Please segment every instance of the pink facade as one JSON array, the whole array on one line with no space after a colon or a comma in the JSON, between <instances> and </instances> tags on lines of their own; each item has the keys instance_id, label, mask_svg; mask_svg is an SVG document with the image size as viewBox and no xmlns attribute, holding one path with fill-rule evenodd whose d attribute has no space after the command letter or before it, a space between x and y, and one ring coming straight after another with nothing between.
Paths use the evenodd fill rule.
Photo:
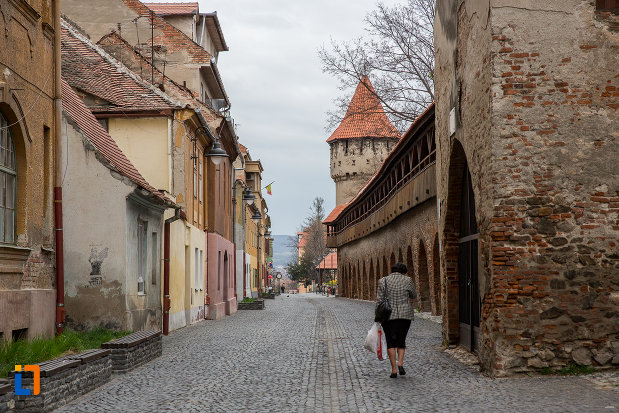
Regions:
<instances>
[{"instance_id":1,"label":"pink facade","mask_svg":"<svg viewBox=\"0 0 619 413\"><path fill-rule=\"evenodd\" d=\"M207 318L215 320L220 319L237 311L237 299L235 293L235 276L235 248L233 243L216 233L209 232L207 236L207 292L210 301L207 310Z\"/></svg>"}]
</instances>

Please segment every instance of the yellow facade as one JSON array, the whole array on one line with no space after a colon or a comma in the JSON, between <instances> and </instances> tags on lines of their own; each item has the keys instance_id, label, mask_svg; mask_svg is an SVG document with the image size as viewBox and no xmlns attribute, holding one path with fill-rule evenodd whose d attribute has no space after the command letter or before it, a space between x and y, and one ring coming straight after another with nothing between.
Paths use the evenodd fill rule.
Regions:
<instances>
[{"instance_id":1,"label":"yellow facade","mask_svg":"<svg viewBox=\"0 0 619 413\"><path fill-rule=\"evenodd\" d=\"M120 118L108 118L108 131L122 150L149 183L158 189L171 192L170 183L170 175L171 153L169 145L171 131L168 125L171 121L168 117Z\"/></svg>"}]
</instances>

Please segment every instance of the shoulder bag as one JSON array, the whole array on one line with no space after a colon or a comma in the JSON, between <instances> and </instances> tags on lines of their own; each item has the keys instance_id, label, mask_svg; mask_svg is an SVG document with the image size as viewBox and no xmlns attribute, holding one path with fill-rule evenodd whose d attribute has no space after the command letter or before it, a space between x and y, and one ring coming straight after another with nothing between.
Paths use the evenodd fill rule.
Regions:
<instances>
[{"instance_id":1,"label":"shoulder bag","mask_svg":"<svg viewBox=\"0 0 619 413\"><path fill-rule=\"evenodd\" d=\"M392 309L389 302L388 297L387 282L385 278L384 285L384 296L382 301L378 302L375 311L375 321L380 323L387 322L392 312Z\"/></svg>"}]
</instances>

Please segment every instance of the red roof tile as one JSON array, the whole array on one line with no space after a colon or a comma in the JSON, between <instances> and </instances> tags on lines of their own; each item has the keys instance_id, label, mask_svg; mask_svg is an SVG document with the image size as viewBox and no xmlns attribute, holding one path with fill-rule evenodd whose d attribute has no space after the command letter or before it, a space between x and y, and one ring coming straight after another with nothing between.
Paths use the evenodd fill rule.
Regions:
<instances>
[{"instance_id":1,"label":"red roof tile","mask_svg":"<svg viewBox=\"0 0 619 413\"><path fill-rule=\"evenodd\" d=\"M199 6L197 2L177 3L150 3L144 2L149 9L153 10L156 14L161 15L185 15L198 14Z\"/></svg>"},{"instance_id":2,"label":"red roof tile","mask_svg":"<svg viewBox=\"0 0 619 413\"><path fill-rule=\"evenodd\" d=\"M155 45L160 45L165 46L168 53L173 53L181 51L185 53L188 63L207 65L210 63L212 57L205 49L200 46L187 35L169 23L162 17L155 15L153 20L155 31L161 32L153 38ZM151 9L143 3L137 0L122 0L125 5L142 17L146 17L150 22L151 16Z\"/></svg>"},{"instance_id":3,"label":"red roof tile","mask_svg":"<svg viewBox=\"0 0 619 413\"><path fill-rule=\"evenodd\" d=\"M402 138L393 148L384 160L380 167L377 171L359 190L355 196L347 204L337 206L322 223L325 224L329 224L334 223L349 205L351 205L359 199L363 197L366 190L373 183L388 169L388 165L391 161L393 157L397 155L399 149L407 143L407 138L413 137L416 132L424 123L427 119L426 118L434 115L435 102L433 101L415 120L406 131Z\"/></svg>"},{"instance_id":4,"label":"red roof tile","mask_svg":"<svg viewBox=\"0 0 619 413\"><path fill-rule=\"evenodd\" d=\"M332 142L339 139L364 138L391 138L398 139L402 136L387 117L379 100L376 96L372 85L368 77L364 76L359 83L348 107L347 112L339 126L327 140L327 142Z\"/></svg>"},{"instance_id":5,"label":"red roof tile","mask_svg":"<svg viewBox=\"0 0 619 413\"><path fill-rule=\"evenodd\" d=\"M116 143L103 128L92 113L74 91L63 77L61 85L61 93L63 110L68 116L79 128L88 140L111 167L140 187L148 191L161 201L172 204L164 195L149 184L119 148Z\"/></svg>"},{"instance_id":6,"label":"red roof tile","mask_svg":"<svg viewBox=\"0 0 619 413\"><path fill-rule=\"evenodd\" d=\"M132 72L72 28L64 19L62 23L61 54L62 74L66 81L73 87L97 98L97 100L88 105L93 112L125 112L161 111L175 108L179 106L154 87L140 79Z\"/></svg>"},{"instance_id":7,"label":"red roof tile","mask_svg":"<svg viewBox=\"0 0 619 413\"><path fill-rule=\"evenodd\" d=\"M332 270L336 270L337 268L337 251L333 251L328 254L315 268L317 269Z\"/></svg>"},{"instance_id":8,"label":"red roof tile","mask_svg":"<svg viewBox=\"0 0 619 413\"><path fill-rule=\"evenodd\" d=\"M333 222L337 219L339 215L345 208L348 204L342 204L337 206L331 211L331 213L321 222L324 224L328 224Z\"/></svg>"}]
</instances>

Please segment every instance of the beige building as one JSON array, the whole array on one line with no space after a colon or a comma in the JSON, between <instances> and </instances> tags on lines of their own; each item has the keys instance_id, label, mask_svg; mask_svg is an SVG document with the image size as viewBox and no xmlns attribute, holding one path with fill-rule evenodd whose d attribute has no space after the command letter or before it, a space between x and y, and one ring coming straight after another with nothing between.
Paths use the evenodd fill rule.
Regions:
<instances>
[{"instance_id":1,"label":"beige building","mask_svg":"<svg viewBox=\"0 0 619 413\"><path fill-rule=\"evenodd\" d=\"M204 103L218 111L230 106L217 65L218 52L228 50L216 14L201 15L195 6L199 19L186 12L186 7L169 5L166 12L155 5L151 10L147 4L136 0L62 0L62 11L65 15L88 33L93 42L104 46L109 35L116 32L150 61L154 62L154 67L178 83L191 89ZM142 76L147 80L152 73L143 71ZM151 59L151 45L155 56Z\"/></svg>"},{"instance_id":2,"label":"beige building","mask_svg":"<svg viewBox=\"0 0 619 413\"><path fill-rule=\"evenodd\" d=\"M56 315L56 295L54 209L55 146L60 112L54 109L54 99L60 99L60 72L54 68L57 61L55 39L58 28L54 16L56 1L33 0L28 2L1 0L0 5L0 116L0 219L0 341L53 335ZM63 323L62 307L58 306L58 323Z\"/></svg>"}]
</instances>

